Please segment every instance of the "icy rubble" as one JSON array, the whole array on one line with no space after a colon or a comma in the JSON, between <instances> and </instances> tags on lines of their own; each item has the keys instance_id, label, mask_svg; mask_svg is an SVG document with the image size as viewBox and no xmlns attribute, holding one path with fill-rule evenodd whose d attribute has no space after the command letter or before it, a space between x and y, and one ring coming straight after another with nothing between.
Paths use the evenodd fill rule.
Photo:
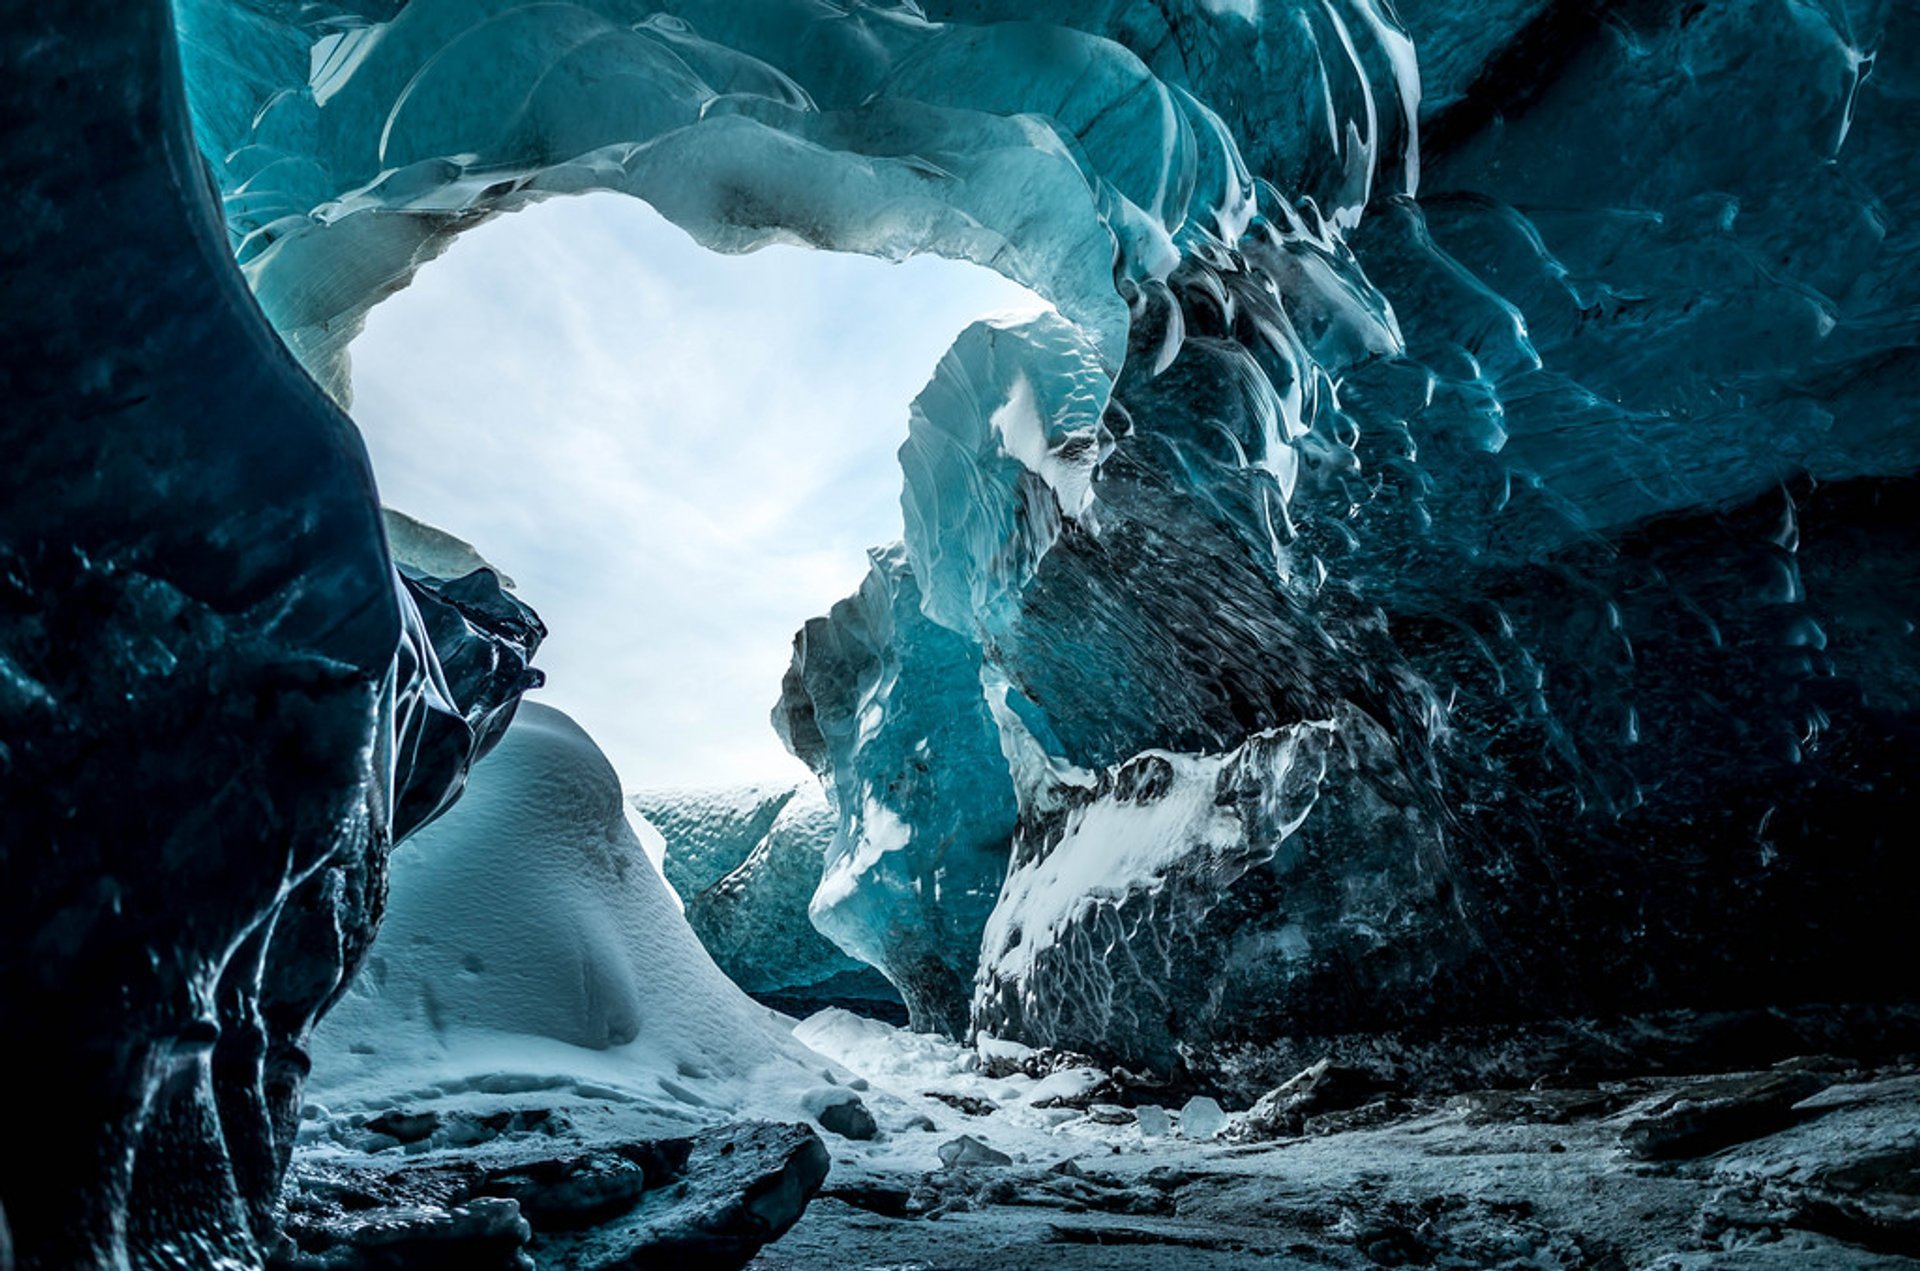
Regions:
<instances>
[{"instance_id":1,"label":"icy rubble","mask_svg":"<svg viewBox=\"0 0 1920 1271\"><path fill-rule=\"evenodd\" d=\"M1919 1217L1908 1181L1919 1152L1920 1079L1911 1064L1875 1068L1832 1056L1804 1056L1770 1069L1701 1077L1644 1072L1598 1083L1536 1065L1532 1086L1421 1098L1373 1075L1316 1065L1287 1084L1301 1117L1282 1125L1255 1125L1256 1110L1223 1112L1209 1099L1191 1100L1175 1114L1158 1104L1104 1105L1084 1087L1060 1107L1054 1077L1034 1078L1004 1066L1043 1058L999 1041L968 1048L835 1011L804 1020L795 1034L870 1081L887 1130L876 1142L831 1141L835 1171L804 1219L760 1260L773 1271L911 1256L959 1271L1041 1265L1095 1269L1239 1271L1243 1267L1430 1265L1560 1271L1597 1267L1736 1267L1773 1271L1809 1266L1908 1268ZM1666 1133L1676 1160L1634 1164L1636 1145Z\"/></svg>"}]
</instances>

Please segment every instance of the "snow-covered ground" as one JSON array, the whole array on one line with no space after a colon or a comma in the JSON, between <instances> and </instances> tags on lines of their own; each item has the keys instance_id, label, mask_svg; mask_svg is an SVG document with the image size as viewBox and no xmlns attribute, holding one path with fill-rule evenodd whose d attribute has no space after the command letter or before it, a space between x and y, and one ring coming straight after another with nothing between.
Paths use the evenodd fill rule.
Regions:
<instances>
[{"instance_id":1,"label":"snow-covered ground","mask_svg":"<svg viewBox=\"0 0 1920 1271\"><path fill-rule=\"evenodd\" d=\"M315 1145L383 1146L354 1123L396 1108L445 1118L445 1133L408 1145L415 1152L460 1145L471 1119L504 1110L566 1108L579 1125L624 1138L673 1133L730 1118L794 1119L796 1093L838 1079L822 1059L792 1039L789 1021L748 998L721 973L691 931L625 813L618 780L591 740L564 713L526 702L498 748L478 765L462 801L393 855L389 910L368 961L346 996L315 1031L306 1141Z\"/></svg>"}]
</instances>

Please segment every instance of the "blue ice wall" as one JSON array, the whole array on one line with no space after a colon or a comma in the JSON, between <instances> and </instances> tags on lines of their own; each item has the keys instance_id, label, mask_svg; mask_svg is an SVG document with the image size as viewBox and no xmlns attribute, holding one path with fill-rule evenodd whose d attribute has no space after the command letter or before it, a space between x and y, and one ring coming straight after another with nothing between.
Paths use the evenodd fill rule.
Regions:
<instances>
[{"instance_id":1,"label":"blue ice wall","mask_svg":"<svg viewBox=\"0 0 1920 1271\"><path fill-rule=\"evenodd\" d=\"M1052 301L1054 315L966 332L912 410L902 451L904 536L860 594L803 632L779 711L790 740L832 789L841 826L815 923L896 980L926 1026L983 1030L1216 1083L1258 1082L1328 1038L1833 1000L1908 1001L1914 989L1897 934L1914 875L1900 841L1912 810L1916 313L1916 17L1890 1L1372 3L839 6L792 3L282 5L178 4L197 134L225 201L230 242L261 306L316 380L341 394L344 350L365 312L464 227L537 198L596 188L633 192L721 251L781 241L895 257L931 250L995 267ZM935 887L950 843L970 845L966 888Z\"/></svg>"}]
</instances>

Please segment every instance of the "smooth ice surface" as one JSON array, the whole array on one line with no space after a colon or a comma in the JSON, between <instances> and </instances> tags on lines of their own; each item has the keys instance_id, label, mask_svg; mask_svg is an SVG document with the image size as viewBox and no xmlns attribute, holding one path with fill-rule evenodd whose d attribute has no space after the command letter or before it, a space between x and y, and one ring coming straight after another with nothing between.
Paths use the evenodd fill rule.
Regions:
<instances>
[{"instance_id":1,"label":"smooth ice surface","mask_svg":"<svg viewBox=\"0 0 1920 1271\"><path fill-rule=\"evenodd\" d=\"M778 683L794 628L825 601L854 589L866 569L866 548L901 536L899 446L908 426L907 406L958 332L983 314L1040 305L1030 293L989 271L925 255L900 264L785 245L733 257L707 251L639 200L606 194L545 202L471 232L374 313L352 348L353 415L366 439L384 501L474 544L510 575L553 632L542 652L546 701L578 718L634 787L804 776L763 723L770 687Z\"/></svg>"}]
</instances>

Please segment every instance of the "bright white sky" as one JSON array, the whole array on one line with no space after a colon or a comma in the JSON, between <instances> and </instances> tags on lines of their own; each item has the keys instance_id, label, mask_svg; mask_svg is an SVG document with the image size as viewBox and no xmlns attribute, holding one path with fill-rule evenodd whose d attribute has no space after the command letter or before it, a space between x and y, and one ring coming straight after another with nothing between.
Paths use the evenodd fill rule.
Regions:
<instances>
[{"instance_id":1,"label":"bright white sky","mask_svg":"<svg viewBox=\"0 0 1920 1271\"><path fill-rule=\"evenodd\" d=\"M551 632L536 661L549 675L537 698L572 714L605 749L627 787L722 784L806 775L767 724L799 625L854 589L866 571L865 549L900 537L898 449L911 402L959 331L986 313L1041 306L1033 294L985 269L926 256L902 264L781 246L738 257L709 253L639 200L607 194L551 200L468 232L406 290L376 308L352 348L354 405L386 504L464 538L513 577Z\"/></svg>"}]
</instances>

